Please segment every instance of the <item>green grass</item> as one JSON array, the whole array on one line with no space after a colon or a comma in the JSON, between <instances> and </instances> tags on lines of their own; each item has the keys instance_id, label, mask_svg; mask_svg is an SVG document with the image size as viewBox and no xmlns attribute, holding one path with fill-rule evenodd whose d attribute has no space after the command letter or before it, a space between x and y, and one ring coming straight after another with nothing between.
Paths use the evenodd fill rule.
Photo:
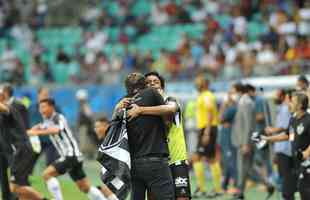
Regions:
<instances>
[{"instance_id":1,"label":"green grass","mask_svg":"<svg viewBox=\"0 0 310 200\"><path fill-rule=\"evenodd\" d=\"M60 181L63 194L65 200L87 200L87 196L78 190L78 189L74 184L72 181L61 178ZM51 196L47 190L47 189L43 181L42 177L36 176L34 177L32 177L32 186L45 196L51 198Z\"/></svg>"},{"instance_id":2,"label":"green grass","mask_svg":"<svg viewBox=\"0 0 310 200\"><path fill-rule=\"evenodd\" d=\"M72 181L67 178L68 177L64 177L60 179L62 189L64 197L65 200L87 200L87 196L79 191ZM246 193L246 198L247 196L249 200L261 200L265 199L267 193L257 190L257 188L254 188L249 190ZM38 190L45 195L50 197L43 181L42 177L36 176L32 178L32 180L33 186ZM227 195L220 197L216 198L216 200L227 200L231 199L231 195ZM277 191L270 200L280 200L280 195ZM207 184L211 187L211 183ZM202 198L198 200L203 200L203 198Z\"/></svg>"},{"instance_id":3,"label":"green grass","mask_svg":"<svg viewBox=\"0 0 310 200\"><path fill-rule=\"evenodd\" d=\"M62 190L65 200L88 200L87 196L78 190L73 181L66 175L59 178L61 185ZM34 175L30 179L33 187L46 196L51 198L42 178L40 175L44 168L44 163L43 165L42 160L36 168ZM94 161L85 161L85 170L87 175L91 181L92 185L99 185L101 184L99 175L100 167L98 163ZM260 191L256 186L254 188L247 190L246 194L247 200L264 200L266 196L266 192ZM221 197L215 198L217 200L230 200L232 196L226 195ZM280 200L280 193L276 192L270 200ZM192 186L192 191L196 190L195 189L195 180L193 177L191 182ZM211 182L208 182L207 188L212 188ZM203 200L206 198L202 198L198 200Z\"/></svg>"}]
</instances>

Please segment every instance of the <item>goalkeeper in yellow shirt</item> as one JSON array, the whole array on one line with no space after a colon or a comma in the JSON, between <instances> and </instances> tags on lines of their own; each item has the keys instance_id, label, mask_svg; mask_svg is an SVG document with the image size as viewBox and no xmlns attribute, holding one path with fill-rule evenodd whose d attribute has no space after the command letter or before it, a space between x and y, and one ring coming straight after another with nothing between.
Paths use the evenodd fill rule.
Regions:
<instances>
[{"instance_id":1,"label":"goalkeeper in yellow shirt","mask_svg":"<svg viewBox=\"0 0 310 200\"><path fill-rule=\"evenodd\" d=\"M187 200L191 199L190 184L187 157L187 152L184 133L183 128L182 119L182 115L181 111L180 106L176 99L172 97L166 97L164 93L165 83L164 79L156 72L151 72L145 75L147 86L155 89L159 91L165 99L166 105L157 106L149 107L140 107L136 105L132 105L132 109L128 111L129 120L139 115L160 115L164 117L167 123L168 131L168 144L170 157L169 162L170 167L174 182L175 190L176 200Z\"/></svg>"}]
</instances>

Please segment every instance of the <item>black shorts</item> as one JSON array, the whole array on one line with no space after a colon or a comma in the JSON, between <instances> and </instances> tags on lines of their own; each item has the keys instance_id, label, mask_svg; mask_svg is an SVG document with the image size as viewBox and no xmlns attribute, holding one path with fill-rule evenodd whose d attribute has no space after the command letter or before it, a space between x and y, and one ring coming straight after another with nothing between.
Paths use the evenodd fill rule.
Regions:
<instances>
[{"instance_id":1,"label":"black shorts","mask_svg":"<svg viewBox=\"0 0 310 200\"><path fill-rule=\"evenodd\" d=\"M217 131L217 126L213 126L211 127L210 136L210 140L208 145L204 146L202 143L202 138L204 131L204 129L201 129L199 132L198 144L197 149L197 153L198 153L202 156L206 156L207 158L211 158L211 159L215 158L216 150Z\"/></svg>"},{"instance_id":2,"label":"black shorts","mask_svg":"<svg viewBox=\"0 0 310 200\"><path fill-rule=\"evenodd\" d=\"M56 171L61 175L66 173L68 172L73 181L78 181L83 179L87 176L86 175L83 169L83 162L79 158L74 156L75 157L66 157L64 158L62 157L57 160L51 164L51 165L55 167Z\"/></svg>"},{"instance_id":3,"label":"black shorts","mask_svg":"<svg viewBox=\"0 0 310 200\"><path fill-rule=\"evenodd\" d=\"M188 166L185 161L181 161L181 163L175 164L170 165L170 167L173 179L175 190L175 194L176 198L181 197L186 197L190 199L191 199L191 195L190 182Z\"/></svg>"},{"instance_id":4,"label":"black shorts","mask_svg":"<svg viewBox=\"0 0 310 200\"><path fill-rule=\"evenodd\" d=\"M31 145L27 143L23 143L25 144L20 144L15 146L16 150L13 155L13 157L11 165L11 179L10 177L11 182L17 185L22 186L29 186L30 184L28 178L32 172L33 169L35 164L36 158L35 154L33 153Z\"/></svg>"}]
</instances>

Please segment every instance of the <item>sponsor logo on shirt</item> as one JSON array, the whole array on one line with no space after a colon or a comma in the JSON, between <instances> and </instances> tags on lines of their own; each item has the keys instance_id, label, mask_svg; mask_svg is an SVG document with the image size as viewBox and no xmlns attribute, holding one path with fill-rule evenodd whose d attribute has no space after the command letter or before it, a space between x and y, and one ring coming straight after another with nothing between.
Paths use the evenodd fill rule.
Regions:
<instances>
[{"instance_id":1,"label":"sponsor logo on shirt","mask_svg":"<svg viewBox=\"0 0 310 200\"><path fill-rule=\"evenodd\" d=\"M175 183L176 187L187 187L188 183L188 178L177 177L175 180Z\"/></svg>"}]
</instances>

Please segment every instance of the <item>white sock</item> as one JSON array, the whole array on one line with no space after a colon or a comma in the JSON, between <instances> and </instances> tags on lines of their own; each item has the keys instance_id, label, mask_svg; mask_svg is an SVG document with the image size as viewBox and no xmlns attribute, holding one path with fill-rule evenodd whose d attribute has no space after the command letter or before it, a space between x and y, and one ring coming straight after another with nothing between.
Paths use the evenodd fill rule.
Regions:
<instances>
[{"instance_id":1,"label":"white sock","mask_svg":"<svg viewBox=\"0 0 310 200\"><path fill-rule=\"evenodd\" d=\"M49 191L53 196L55 199L56 200L63 200L62 194L59 182L54 176L53 178L51 178L46 182L47 186L47 187Z\"/></svg>"},{"instance_id":2,"label":"white sock","mask_svg":"<svg viewBox=\"0 0 310 200\"><path fill-rule=\"evenodd\" d=\"M115 194L111 195L108 197L108 200L119 200Z\"/></svg>"},{"instance_id":3,"label":"white sock","mask_svg":"<svg viewBox=\"0 0 310 200\"><path fill-rule=\"evenodd\" d=\"M107 199L106 199L99 189L98 189L95 187L91 186L87 194L88 198L91 200L109 200Z\"/></svg>"}]
</instances>

